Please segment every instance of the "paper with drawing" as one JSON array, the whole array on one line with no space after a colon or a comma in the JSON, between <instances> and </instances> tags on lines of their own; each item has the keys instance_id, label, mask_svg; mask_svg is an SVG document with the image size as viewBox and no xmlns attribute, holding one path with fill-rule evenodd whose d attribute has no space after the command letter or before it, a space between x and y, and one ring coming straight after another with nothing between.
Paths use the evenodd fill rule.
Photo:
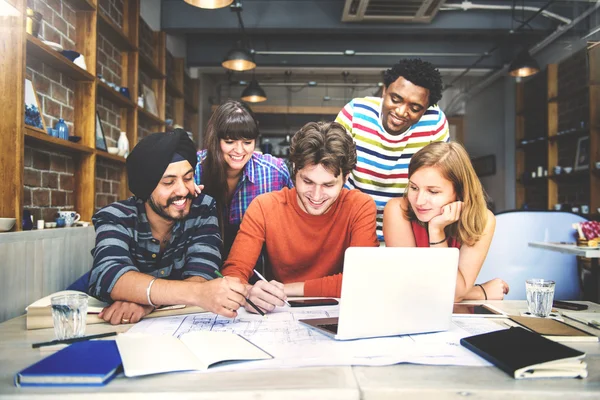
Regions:
<instances>
[{"instance_id":1,"label":"paper with drawing","mask_svg":"<svg viewBox=\"0 0 600 400\"><path fill-rule=\"evenodd\" d=\"M233 332L240 335L274 356L274 359L247 363L218 366L208 371L240 370L264 368L269 369L290 367L345 365L389 365L403 362L442 365L485 366L491 365L461 346L459 342L461 338L479 333L507 328L488 320L472 318L461 320L455 318L451 330L432 334L414 335L346 341L335 341L298 323L298 319L334 317L338 316L338 307L315 307L300 309L278 308L276 312L268 314L267 318L248 313L242 309L238 310L238 317L231 319L208 313L169 317L141 321L129 330L130 333L144 333L179 336L187 332L206 331Z\"/></svg>"}]
</instances>

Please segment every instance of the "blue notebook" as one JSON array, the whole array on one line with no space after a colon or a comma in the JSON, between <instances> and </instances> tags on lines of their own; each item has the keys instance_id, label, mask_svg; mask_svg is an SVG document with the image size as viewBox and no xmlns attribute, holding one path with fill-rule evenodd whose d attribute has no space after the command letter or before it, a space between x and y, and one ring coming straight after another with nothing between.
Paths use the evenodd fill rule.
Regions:
<instances>
[{"instance_id":1,"label":"blue notebook","mask_svg":"<svg viewBox=\"0 0 600 400\"><path fill-rule=\"evenodd\" d=\"M115 340L98 340L92 341L76 342L17 373L15 379L15 386L102 386L109 382L122 368L122 362Z\"/></svg>"}]
</instances>

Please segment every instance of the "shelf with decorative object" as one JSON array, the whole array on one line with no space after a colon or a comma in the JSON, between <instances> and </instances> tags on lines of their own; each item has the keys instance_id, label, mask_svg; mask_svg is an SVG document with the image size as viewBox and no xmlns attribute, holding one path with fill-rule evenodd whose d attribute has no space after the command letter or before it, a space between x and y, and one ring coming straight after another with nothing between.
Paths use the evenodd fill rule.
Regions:
<instances>
[{"instance_id":1,"label":"shelf with decorative object","mask_svg":"<svg viewBox=\"0 0 600 400\"><path fill-rule=\"evenodd\" d=\"M32 56L37 58L46 64L68 76L70 78L76 81L94 81L95 77L87 71L76 65L64 56L51 48L38 39L27 33L27 53Z\"/></svg>"},{"instance_id":2,"label":"shelf with decorative object","mask_svg":"<svg viewBox=\"0 0 600 400\"><path fill-rule=\"evenodd\" d=\"M97 149L95 150L97 157L108 160L114 161L123 164L127 163L126 162L126 158L123 157L118 155L114 155L102 150Z\"/></svg>"},{"instance_id":3,"label":"shelf with decorative object","mask_svg":"<svg viewBox=\"0 0 600 400\"><path fill-rule=\"evenodd\" d=\"M112 102L122 107L130 109L135 109L136 105L133 101L111 87L107 84L97 79L97 89L98 95L106 98Z\"/></svg>"},{"instance_id":4,"label":"shelf with decorative object","mask_svg":"<svg viewBox=\"0 0 600 400\"><path fill-rule=\"evenodd\" d=\"M130 40L130 39L121 28L117 25L102 11L98 10L97 14L98 18L98 28L101 33L107 37L111 44L117 47L123 51L137 51L137 45Z\"/></svg>"},{"instance_id":5,"label":"shelf with decorative object","mask_svg":"<svg viewBox=\"0 0 600 400\"><path fill-rule=\"evenodd\" d=\"M137 108L138 111L138 115L143 118L154 124L164 125L165 121L161 119L157 116L151 113L145 109L140 107Z\"/></svg>"},{"instance_id":6,"label":"shelf with decorative object","mask_svg":"<svg viewBox=\"0 0 600 400\"><path fill-rule=\"evenodd\" d=\"M66 140L53 137L49 135L40 129L39 129L25 125L24 130L25 138L26 142L32 142L43 143L55 149L69 152L90 153L94 152L94 149L83 145Z\"/></svg>"},{"instance_id":7,"label":"shelf with decorative object","mask_svg":"<svg viewBox=\"0 0 600 400\"><path fill-rule=\"evenodd\" d=\"M576 138L589 136L589 129L587 128L579 129L574 128L559 132L555 135L548 137L548 141L552 142L553 141L561 140L566 139L572 139Z\"/></svg>"},{"instance_id":8,"label":"shelf with decorative object","mask_svg":"<svg viewBox=\"0 0 600 400\"><path fill-rule=\"evenodd\" d=\"M179 99L183 99L184 98L184 94L183 93L175 84L171 79L167 78L166 83L167 92L172 96Z\"/></svg>"}]
</instances>

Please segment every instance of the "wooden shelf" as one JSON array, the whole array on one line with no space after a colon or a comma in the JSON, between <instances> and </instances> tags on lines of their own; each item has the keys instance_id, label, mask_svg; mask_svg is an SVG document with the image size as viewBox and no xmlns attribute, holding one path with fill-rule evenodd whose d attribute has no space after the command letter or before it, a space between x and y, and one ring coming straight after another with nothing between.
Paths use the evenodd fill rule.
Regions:
<instances>
[{"instance_id":1,"label":"wooden shelf","mask_svg":"<svg viewBox=\"0 0 600 400\"><path fill-rule=\"evenodd\" d=\"M102 11L98 8L97 15L98 26L100 33L106 36L112 45L123 51L136 51L137 47L125 34L121 28L117 25Z\"/></svg>"},{"instance_id":2,"label":"wooden shelf","mask_svg":"<svg viewBox=\"0 0 600 400\"><path fill-rule=\"evenodd\" d=\"M89 153L94 152L94 149L75 143L66 140L53 137L44 132L40 129L34 127L24 126L24 132L26 141L28 141L40 143L44 143L56 149L68 151L72 152Z\"/></svg>"},{"instance_id":3,"label":"wooden shelf","mask_svg":"<svg viewBox=\"0 0 600 400\"><path fill-rule=\"evenodd\" d=\"M576 138L580 137L587 136L589 135L589 131L588 127L583 129L576 129L564 133L560 133L556 135L548 137L548 141L552 142L563 139L570 138Z\"/></svg>"},{"instance_id":4,"label":"wooden shelf","mask_svg":"<svg viewBox=\"0 0 600 400\"><path fill-rule=\"evenodd\" d=\"M92 11L96 10L96 6L92 1L88 0L67 0L66 2L70 4L75 10L84 11Z\"/></svg>"},{"instance_id":5,"label":"wooden shelf","mask_svg":"<svg viewBox=\"0 0 600 400\"><path fill-rule=\"evenodd\" d=\"M105 83L97 79L97 94L124 108L133 109L137 106L131 99L129 99L109 86Z\"/></svg>"},{"instance_id":6,"label":"wooden shelf","mask_svg":"<svg viewBox=\"0 0 600 400\"><path fill-rule=\"evenodd\" d=\"M548 143L547 142L547 138L545 137L537 137L539 138L530 139L521 139L521 142L515 147L518 149L524 149L533 147ZM522 143L523 140L524 140L528 141L526 143Z\"/></svg>"},{"instance_id":7,"label":"wooden shelf","mask_svg":"<svg viewBox=\"0 0 600 400\"><path fill-rule=\"evenodd\" d=\"M573 171L569 172L571 173L567 173L563 171L562 173L557 175L555 174L550 175L549 178L557 182L564 182L569 181L570 184L573 180L589 177L588 176L588 170L586 169L587 170Z\"/></svg>"},{"instance_id":8,"label":"wooden shelf","mask_svg":"<svg viewBox=\"0 0 600 400\"><path fill-rule=\"evenodd\" d=\"M147 74L150 78L155 79L164 79L165 76L150 58L143 54L139 52L139 66L141 70Z\"/></svg>"},{"instance_id":9,"label":"wooden shelf","mask_svg":"<svg viewBox=\"0 0 600 400\"><path fill-rule=\"evenodd\" d=\"M284 106L270 105L272 106L264 105L250 105L250 107L255 114L296 114L319 115L333 115L337 116L341 109L340 107L330 106L326 106L322 107L318 106ZM214 111L218 108L219 105L214 105L210 108Z\"/></svg>"},{"instance_id":10,"label":"wooden shelf","mask_svg":"<svg viewBox=\"0 0 600 400\"><path fill-rule=\"evenodd\" d=\"M168 93L170 93L173 97L180 98L184 98L184 96L183 92L176 87L171 80L167 78L166 81L166 88Z\"/></svg>"},{"instance_id":11,"label":"wooden shelf","mask_svg":"<svg viewBox=\"0 0 600 400\"><path fill-rule=\"evenodd\" d=\"M75 81L94 81L95 77L87 71L79 67L61 54L43 43L42 41L28 34L27 37L27 53L39 59L46 64L63 73Z\"/></svg>"},{"instance_id":12,"label":"wooden shelf","mask_svg":"<svg viewBox=\"0 0 600 400\"><path fill-rule=\"evenodd\" d=\"M143 108L139 107L137 108L138 112L138 115L155 124L160 124L164 125L165 121L156 116Z\"/></svg>"},{"instance_id":13,"label":"wooden shelf","mask_svg":"<svg viewBox=\"0 0 600 400\"><path fill-rule=\"evenodd\" d=\"M116 155L111 154L105 151L96 148L95 152L98 158L99 157L108 160L114 161L119 163L124 164L126 163L126 159L124 157Z\"/></svg>"}]
</instances>

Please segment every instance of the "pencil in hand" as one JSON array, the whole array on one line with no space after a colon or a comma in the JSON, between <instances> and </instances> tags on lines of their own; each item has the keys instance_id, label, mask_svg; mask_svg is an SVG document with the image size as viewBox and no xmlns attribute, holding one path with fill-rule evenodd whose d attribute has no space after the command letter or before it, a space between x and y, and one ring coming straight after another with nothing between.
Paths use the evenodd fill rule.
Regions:
<instances>
[{"instance_id":1,"label":"pencil in hand","mask_svg":"<svg viewBox=\"0 0 600 400\"><path fill-rule=\"evenodd\" d=\"M246 302L258 312L261 316L265 316L265 313L257 306L250 300L247 298L246 297ZM223 278L224 278L222 274L218 270L214 272L218 277Z\"/></svg>"}]
</instances>

